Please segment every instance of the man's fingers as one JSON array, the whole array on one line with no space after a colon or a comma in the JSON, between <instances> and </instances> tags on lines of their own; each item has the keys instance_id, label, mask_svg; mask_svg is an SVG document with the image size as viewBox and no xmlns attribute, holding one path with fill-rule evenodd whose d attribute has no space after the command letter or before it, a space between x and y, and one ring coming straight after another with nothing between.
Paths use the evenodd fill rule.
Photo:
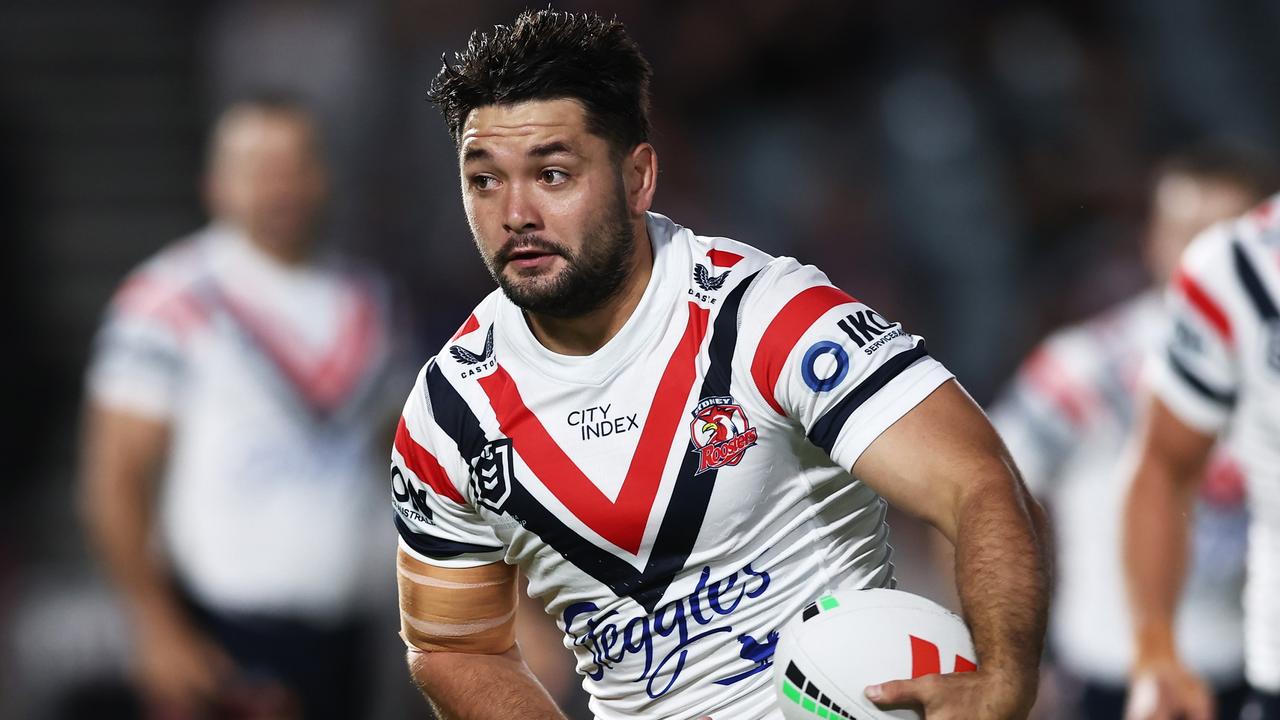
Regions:
<instances>
[{"instance_id":1,"label":"man's fingers","mask_svg":"<svg viewBox=\"0 0 1280 720\"><path fill-rule=\"evenodd\" d=\"M867 687L865 691L866 697L878 705L923 705L923 695L924 685L922 680L897 680Z\"/></svg>"},{"instance_id":2,"label":"man's fingers","mask_svg":"<svg viewBox=\"0 0 1280 720\"><path fill-rule=\"evenodd\" d=\"M1216 710L1212 699L1208 693L1197 687L1188 700L1186 716L1187 720L1215 720Z\"/></svg>"}]
</instances>

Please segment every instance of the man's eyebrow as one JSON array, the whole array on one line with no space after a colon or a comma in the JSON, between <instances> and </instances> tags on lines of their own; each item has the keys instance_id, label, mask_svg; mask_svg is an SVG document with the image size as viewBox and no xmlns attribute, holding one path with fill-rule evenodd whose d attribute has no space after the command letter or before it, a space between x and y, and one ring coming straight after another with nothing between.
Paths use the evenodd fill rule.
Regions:
<instances>
[{"instance_id":1,"label":"man's eyebrow","mask_svg":"<svg viewBox=\"0 0 1280 720\"><path fill-rule=\"evenodd\" d=\"M553 141L532 147L527 154L531 157L546 157L558 154L576 155L569 145L562 141Z\"/></svg>"},{"instance_id":2,"label":"man's eyebrow","mask_svg":"<svg viewBox=\"0 0 1280 720\"><path fill-rule=\"evenodd\" d=\"M485 160L490 158L490 153L484 148L471 147L464 151L463 158L464 163L479 160Z\"/></svg>"}]
</instances>

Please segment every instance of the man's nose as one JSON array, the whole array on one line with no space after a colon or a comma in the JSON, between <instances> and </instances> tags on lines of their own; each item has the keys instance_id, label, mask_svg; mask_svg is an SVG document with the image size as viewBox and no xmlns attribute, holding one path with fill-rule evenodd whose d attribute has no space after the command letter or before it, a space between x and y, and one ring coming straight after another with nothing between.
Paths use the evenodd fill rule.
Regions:
<instances>
[{"instance_id":1,"label":"man's nose","mask_svg":"<svg viewBox=\"0 0 1280 720\"><path fill-rule=\"evenodd\" d=\"M510 234L522 234L538 230L541 224L533 189L524 183L511 183L506 194L504 229Z\"/></svg>"}]
</instances>

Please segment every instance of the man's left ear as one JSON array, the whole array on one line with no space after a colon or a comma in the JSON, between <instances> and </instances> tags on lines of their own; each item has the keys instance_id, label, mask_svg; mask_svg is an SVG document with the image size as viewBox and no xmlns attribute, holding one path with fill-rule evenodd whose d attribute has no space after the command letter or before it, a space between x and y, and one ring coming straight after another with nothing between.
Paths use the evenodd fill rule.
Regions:
<instances>
[{"instance_id":1,"label":"man's left ear","mask_svg":"<svg viewBox=\"0 0 1280 720\"><path fill-rule=\"evenodd\" d=\"M656 151L651 144L645 142L635 146L623 160L623 168L628 206L633 214L639 215L650 209L656 189L658 168Z\"/></svg>"}]
</instances>

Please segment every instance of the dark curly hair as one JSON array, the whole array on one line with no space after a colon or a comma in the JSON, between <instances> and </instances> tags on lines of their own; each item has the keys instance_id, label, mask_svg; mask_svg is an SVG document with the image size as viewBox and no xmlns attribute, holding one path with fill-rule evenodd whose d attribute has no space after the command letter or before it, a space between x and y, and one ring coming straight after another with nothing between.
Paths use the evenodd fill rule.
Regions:
<instances>
[{"instance_id":1,"label":"dark curly hair","mask_svg":"<svg viewBox=\"0 0 1280 720\"><path fill-rule=\"evenodd\" d=\"M588 130L606 140L617 155L649 139L650 127L648 113L651 67L618 19L605 19L594 13L580 14L548 9L522 12L511 26L497 25L490 34L475 30L463 52L455 54L453 65L446 58L427 95L441 110L455 143L459 141L462 126L471 110L488 105L504 105L533 100L574 99L584 105Z\"/></svg>"}]
</instances>

